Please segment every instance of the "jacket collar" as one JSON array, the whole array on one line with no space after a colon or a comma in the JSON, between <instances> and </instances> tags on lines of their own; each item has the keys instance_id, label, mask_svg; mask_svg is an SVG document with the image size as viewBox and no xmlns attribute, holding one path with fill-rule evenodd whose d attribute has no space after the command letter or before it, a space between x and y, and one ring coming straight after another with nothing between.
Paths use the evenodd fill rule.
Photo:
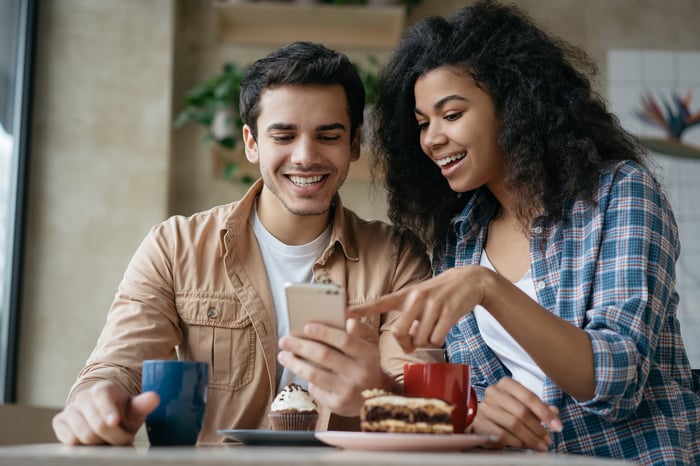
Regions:
<instances>
[{"instance_id":1,"label":"jacket collar","mask_svg":"<svg viewBox=\"0 0 700 466\"><path fill-rule=\"evenodd\" d=\"M358 262L359 258L354 243L352 240L351 229L347 221L347 216L339 195L337 192L331 206L333 213L333 222L331 236L329 246L322 256L321 262L325 263L334 248L335 244L339 245L347 259Z\"/></svg>"},{"instance_id":2,"label":"jacket collar","mask_svg":"<svg viewBox=\"0 0 700 466\"><path fill-rule=\"evenodd\" d=\"M225 255L227 248L224 239L228 236L233 242L241 235L244 228L248 228L248 220L256 199L265 185L261 178L254 183L240 200L234 204L231 213L226 218L220 230L220 254ZM321 258L322 265L326 262L338 244L348 260L357 261L359 260L350 229L346 219L345 211L340 196L336 193L332 202L331 207L333 214L331 237L328 245Z\"/></svg>"},{"instance_id":3,"label":"jacket collar","mask_svg":"<svg viewBox=\"0 0 700 466\"><path fill-rule=\"evenodd\" d=\"M486 225L498 211L499 203L487 187L479 187L473 194L461 212L452 219L453 234L459 237L471 236L477 232L481 227L481 225Z\"/></svg>"}]
</instances>

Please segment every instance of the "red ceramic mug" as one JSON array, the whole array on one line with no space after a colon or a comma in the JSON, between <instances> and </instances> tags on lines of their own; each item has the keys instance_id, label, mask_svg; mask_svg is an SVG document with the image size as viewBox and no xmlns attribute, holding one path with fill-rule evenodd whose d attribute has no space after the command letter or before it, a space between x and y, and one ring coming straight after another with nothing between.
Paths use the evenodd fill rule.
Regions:
<instances>
[{"instance_id":1,"label":"red ceramic mug","mask_svg":"<svg viewBox=\"0 0 700 466\"><path fill-rule=\"evenodd\" d=\"M404 364L404 394L407 396L437 398L450 402L456 406L452 414L452 422L455 433L464 433L473 421L477 411L477 399L475 391L470 382L470 369L468 365L443 362L436 362L432 363L412 363Z\"/></svg>"}]
</instances>

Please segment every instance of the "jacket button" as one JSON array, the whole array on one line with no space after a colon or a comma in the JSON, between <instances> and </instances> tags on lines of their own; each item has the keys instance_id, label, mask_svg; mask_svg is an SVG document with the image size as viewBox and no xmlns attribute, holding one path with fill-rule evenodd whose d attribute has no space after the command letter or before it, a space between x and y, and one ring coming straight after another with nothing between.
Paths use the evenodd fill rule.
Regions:
<instances>
[{"instance_id":1,"label":"jacket button","mask_svg":"<svg viewBox=\"0 0 700 466\"><path fill-rule=\"evenodd\" d=\"M541 290L545 288L546 286L546 282L543 280L541 280L537 282L536 286L538 290Z\"/></svg>"},{"instance_id":2,"label":"jacket button","mask_svg":"<svg viewBox=\"0 0 700 466\"><path fill-rule=\"evenodd\" d=\"M534 233L537 234L541 234L543 229L542 228L541 226L536 226L533 230Z\"/></svg>"},{"instance_id":3,"label":"jacket button","mask_svg":"<svg viewBox=\"0 0 700 466\"><path fill-rule=\"evenodd\" d=\"M218 310L214 308L210 308L207 310L207 314L208 318L213 319L217 318L219 314Z\"/></svg>"}]
</instances>

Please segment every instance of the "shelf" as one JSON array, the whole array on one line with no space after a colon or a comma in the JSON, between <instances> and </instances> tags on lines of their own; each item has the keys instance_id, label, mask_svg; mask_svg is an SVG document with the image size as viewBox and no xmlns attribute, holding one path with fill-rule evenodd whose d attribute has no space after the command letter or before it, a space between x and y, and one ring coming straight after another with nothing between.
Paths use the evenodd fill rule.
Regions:
<instances>
[{"instance_id":1,"label":"shelf","mask_svg":"<svg viewBox=\"0 0 700 466\"><path fill-rule=\"evenodd\" d=\"M223 0L213 0L218 20L218 37L221 42L254 45L278 46L295 41L308 41L319 42L331 47L370 49L393 49L398 43L404 30L405 12L404 6L359 6L347 5L278 3L266 2L244 3L233 3Z\"/></svg>"},{"instance_id":2,"label":"shelf","mask_svg":"<svg viewBox=\"0 0 700 466\"><path fill-rule=\"evenodd\" d=\"M671 139L652 138L640 137L639 141L643 146L652 151L662 154L681 158L700 159L700 148L683 142Z\"/></svg>"}]
</instances>

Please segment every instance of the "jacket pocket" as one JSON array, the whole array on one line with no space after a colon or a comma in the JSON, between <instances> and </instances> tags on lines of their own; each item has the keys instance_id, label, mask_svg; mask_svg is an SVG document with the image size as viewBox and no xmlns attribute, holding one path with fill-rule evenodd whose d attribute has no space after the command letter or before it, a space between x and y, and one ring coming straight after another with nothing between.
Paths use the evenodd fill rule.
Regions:
<instances>
[{"instance_id":1,"label":"jacket pocket","mask_svg":"<svg viewBox=\"0 0 700 466\"><path fill-rule=\"evenodd\" d=\"M253 380L255 361L255 333L251 322L238 300L210 293L195 293L191 292L176 296L176 304L182 320L183 344L178 350L183 358L209 362L209 385L211 389L230 391L237 391L249 384Z\"/></svg>"}]
</instances>

